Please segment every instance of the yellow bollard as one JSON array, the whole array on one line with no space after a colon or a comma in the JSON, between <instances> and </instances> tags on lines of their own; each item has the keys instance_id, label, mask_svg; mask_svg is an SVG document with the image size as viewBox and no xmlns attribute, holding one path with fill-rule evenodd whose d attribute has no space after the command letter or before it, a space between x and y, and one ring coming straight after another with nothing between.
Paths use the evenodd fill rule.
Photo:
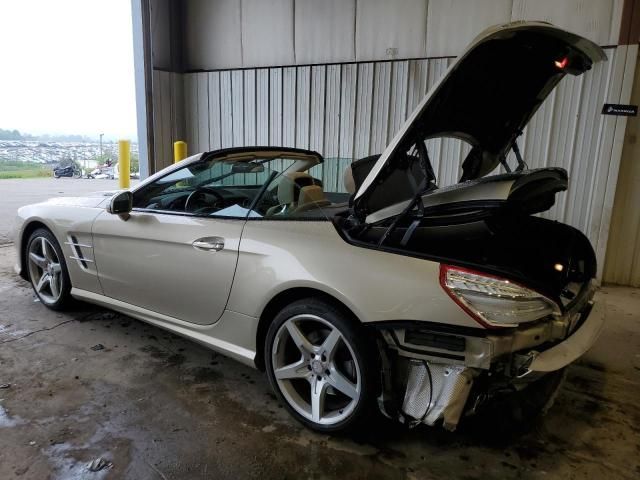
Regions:
<instances>
[{"instance_id":1,"label":"yellow bollard","mask_svg":"<svg viewBox=\"0 0 640 480\"><path fill-rule=\"evenodd\" d=\"M119 189L128 189L130 186L130 140L119 140L119 157L118 162L119 184Z\"/></svg>"},{"instance_id":2,"label":"yellow bollard","mask_svg":"<svg viewBox=\"0 0 640 480\"><path fill-rule=\"evenodd\" d=\"M176 163L186 158L187 156L187 143L183 141L178 141L174 142L174 163Z\"/></svg>"}]
</instances>

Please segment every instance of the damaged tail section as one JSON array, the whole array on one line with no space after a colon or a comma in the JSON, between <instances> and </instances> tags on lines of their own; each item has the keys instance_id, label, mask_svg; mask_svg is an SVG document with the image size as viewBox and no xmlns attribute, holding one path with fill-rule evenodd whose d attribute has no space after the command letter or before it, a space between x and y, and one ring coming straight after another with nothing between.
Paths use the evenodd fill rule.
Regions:
<instances>
[{"instance_id":1,"label":"damaged tail section","mask_svg":"<svg viewBox=\"0 0 640 480\"><path fill-rule=\"evenodd\" d=\"M550 373L560 371L587 351L600 334L604 321L604 311L592 302L595 286L591 285L563 315L546 318L531 325L522 325L516 328L484 329L456 328L418 322L384 322L378 325L380 351L382 356L382 392L378 400L381 411L390 418L395 418L412 427L420 424L439 425L454 431L463 417L474 414L494 397L524 390Z\"/></svg>"},{"instance_id":2,"label":"damaged tail section","mask_svg":"<svg viewBox=\"0 0 640 480\"><path fill-rule=\"evenodd\" d=\"M455 430L464 411L466 403L470 393L474 378L477 374L477 370L458 365L451 365L415 360L411 360L409 364L408 379L401 411L404 418L411 426L420 423L433 425L442 420L443 427L448 430Z\"/></svg>"}]
</instances>

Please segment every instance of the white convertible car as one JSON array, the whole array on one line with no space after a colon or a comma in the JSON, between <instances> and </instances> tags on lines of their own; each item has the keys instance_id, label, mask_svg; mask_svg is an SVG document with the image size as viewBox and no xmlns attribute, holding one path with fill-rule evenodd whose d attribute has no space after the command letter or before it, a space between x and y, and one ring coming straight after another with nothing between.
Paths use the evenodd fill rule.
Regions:
<instances>
[{"instance_id":1,"label":"white convertible car","mask_svg":"<svg viewBox=\"0 0 640 480\"><path fill-rule=\"evenodd\" d=\"M329 433L357 425L374 408L409 425L426 424L454 428L466 414L487 415L494 404L511 405L525 421L546 408L565 369L595 342L604 321L592 304L597 263L587 237L572 227L533 215L548 210L569 182L563 168L527 169L515 142L534 112L565 75L581 75L606 56L594 43L544 23L518 23L492 28L477 38L421 103L382 154L358 160L344 170L345 194L322 183L323 157L312 151L275 147L232 148L195 155L150 177L132 191L104 193L82 198L58 198L19 209L16 230L17 272L32 283L36 295L48 308L61 309L73 298L108 307L184 336L266 372L275 391L294 417L313 429ZM467 153L458 184L437 186L429 147L443 138L462 142ZM511 410L503 407L501 417L511 419ZM517 162L505 160L512 150ZM503 173L490 176L501 164Z\"/></svg>"}]
</instances>

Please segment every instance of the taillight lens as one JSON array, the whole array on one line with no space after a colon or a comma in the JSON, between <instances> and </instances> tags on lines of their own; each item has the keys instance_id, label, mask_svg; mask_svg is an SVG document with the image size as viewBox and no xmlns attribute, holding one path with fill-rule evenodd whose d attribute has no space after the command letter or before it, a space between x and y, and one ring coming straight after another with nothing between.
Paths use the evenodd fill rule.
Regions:
<instances>
[{"instance_id":1,"label":"taillight lens","mask_svg":"<svg viewBox=\"0 0 640 480\"><path fill-rule=\"evenodd\" d=\"M446 265L441 265L440 276L440 283L450 297L478 322L489 327L515 327L522 323L538 320L547 316L560 314L560 310L556 303L539 293L505 279L458 267Z\"/></svg>"}]
</instances>

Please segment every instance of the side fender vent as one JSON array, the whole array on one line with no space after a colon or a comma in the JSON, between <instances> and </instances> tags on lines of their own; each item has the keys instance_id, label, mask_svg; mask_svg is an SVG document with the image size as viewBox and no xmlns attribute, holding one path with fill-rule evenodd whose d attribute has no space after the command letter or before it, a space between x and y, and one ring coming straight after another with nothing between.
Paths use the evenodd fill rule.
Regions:
<instances>
[{"instance_id":1,"label":"side fender vent","mask_svg":"<svg viewBox=\"0 0 640 480\"><path fill-rule=\"evenodd\" d=\"M93 259L86 258L82 250L83 249L90 249L94 248L91 245L83 244L79 242L76 236L70 236L71 241L64 243L71 247L73 254L69 258L77 261L84 270L88 269L88 263L94 263Z\"/></svg>"}]
</instances>

